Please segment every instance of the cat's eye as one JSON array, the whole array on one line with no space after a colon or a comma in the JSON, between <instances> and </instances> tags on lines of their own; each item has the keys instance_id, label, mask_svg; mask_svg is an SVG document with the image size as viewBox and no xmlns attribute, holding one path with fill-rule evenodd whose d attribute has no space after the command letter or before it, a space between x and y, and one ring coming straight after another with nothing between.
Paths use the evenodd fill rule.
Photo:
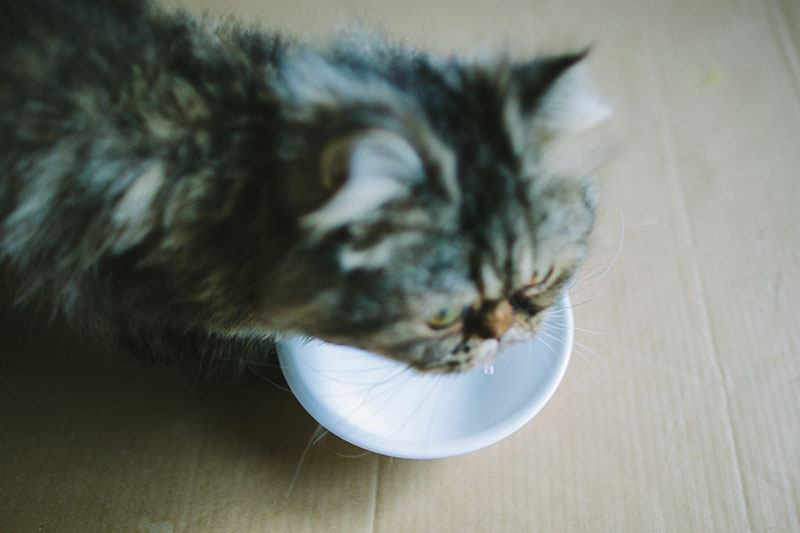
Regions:
<instances>
[{"instance_id":1,"label":"cat's eye","mask_svg":"<svg viewBox=\"0 0 800 533\"><path fill-rule=\"evenodd\" d=\"M427 318L427 324L431 329L438 330L444 329L455 324L462 318L463 310L463 306L449 306L438 310Z\"/></svg>"},{"instance_id":2,"label":"cat's eye","mask_svg":"<svg viewBox=\"0 0 800 533\"><path fill-rule=\"evenodd\" d=\"M538 292L543 289L549 280L551 279L554 272L554 268L550 267L547 271L543 277L539 272L535 272L533 276L528 285L524 288L522 292L526 294L530 294Z\"/></svg>"}]
</instances>

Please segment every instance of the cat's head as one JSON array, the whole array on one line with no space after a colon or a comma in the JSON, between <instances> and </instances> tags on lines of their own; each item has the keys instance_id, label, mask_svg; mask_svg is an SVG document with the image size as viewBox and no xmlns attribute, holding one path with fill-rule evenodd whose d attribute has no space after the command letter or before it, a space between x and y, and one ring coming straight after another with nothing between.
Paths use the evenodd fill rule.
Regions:
<instances>
[{"instance_id":1,"label":"cat's head","mask_svg":"<svg viewBox=\"0 0 800 533\"><path fill-rule=\"evenodd\" d=\"M287 259L278 278L286 291L285 325L329 341L355 346L394 358L422 370L455 371L490 362L502 345L532 337L585 255L594 216L594 199L582 134L607 117L609 111L594 95L580 70L584 54L545 57L521 64L502 58L489 61L439 60L384 50L298 57L285 63L283 83L290 106L286 116L294 131L282 148L292 174L288 192L305 234L304 243Z\"/></svg>"}]
</instances>

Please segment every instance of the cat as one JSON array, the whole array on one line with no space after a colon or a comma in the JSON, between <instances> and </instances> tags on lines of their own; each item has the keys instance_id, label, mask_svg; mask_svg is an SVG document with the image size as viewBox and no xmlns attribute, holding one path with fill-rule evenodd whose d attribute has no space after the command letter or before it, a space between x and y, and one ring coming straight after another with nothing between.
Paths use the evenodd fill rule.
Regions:
<instances>
[{"instance_id":1,"label":"cat","mask_svg":"<svg viewBox=\"0 0 800 533\"><path fill-rule=\"evenodd\" d=\"M581 72L586 52L513 60L505 54L473 59L414 50L362 32L344 33L325 45L163 7L141 0L3 0L0 32L0 260L23 301L44 296L77 325L109 343L159 364L238 368L274 353L274 340L296 333L376 352L421 371L454 372L489 363L503 345L533 336L586 255L595 212L592 153L573 140L603 121L609 113Z\"/></svg>"}]
</instances>

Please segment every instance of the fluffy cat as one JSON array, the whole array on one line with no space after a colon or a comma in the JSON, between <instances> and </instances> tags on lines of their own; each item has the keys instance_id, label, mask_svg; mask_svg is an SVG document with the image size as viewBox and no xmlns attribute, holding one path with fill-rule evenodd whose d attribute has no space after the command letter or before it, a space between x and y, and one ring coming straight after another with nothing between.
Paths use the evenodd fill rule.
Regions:
<instances>
[{"instance_id":1,"label":"fluffy cat","mask_svg":"<svg viewBox=\"0 0 800 533\"><path fill-rule=\"evenodd\" d=\"M276 337L293 332L362 348L405 362L418 370L458 371L491 361L500 345L532 336L585 255L594 216L592 182L572 139L602 121L608 113L577 72L584 53L514 61L502 56L483 61L431 55L362 36L343 36L323 48L228 21L218 22L136 0L3 0L0 36L0 260L19 283L21 300L45 293L67 315L102 338L164 365L227 366L267 356Z\"/></svg>"}]
</instances>

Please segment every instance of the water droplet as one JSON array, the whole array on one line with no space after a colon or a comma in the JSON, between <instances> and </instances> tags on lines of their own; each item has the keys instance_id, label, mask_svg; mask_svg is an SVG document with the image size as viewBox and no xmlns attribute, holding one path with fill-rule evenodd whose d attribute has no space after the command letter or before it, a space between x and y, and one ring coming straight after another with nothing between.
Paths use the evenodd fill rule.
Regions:
<instances>
[{"instance_id":1,"label":"water droplet","mask_svg":"<svg viewBox=\"0 0 800 533\"><path fill-rule=\"evenodd\" d=\"M485 375L491 376L494 374L495 370L493 365L491 364L487 364L486 366L485 364L483 371Z\"/></svg>"}]
</instances>

